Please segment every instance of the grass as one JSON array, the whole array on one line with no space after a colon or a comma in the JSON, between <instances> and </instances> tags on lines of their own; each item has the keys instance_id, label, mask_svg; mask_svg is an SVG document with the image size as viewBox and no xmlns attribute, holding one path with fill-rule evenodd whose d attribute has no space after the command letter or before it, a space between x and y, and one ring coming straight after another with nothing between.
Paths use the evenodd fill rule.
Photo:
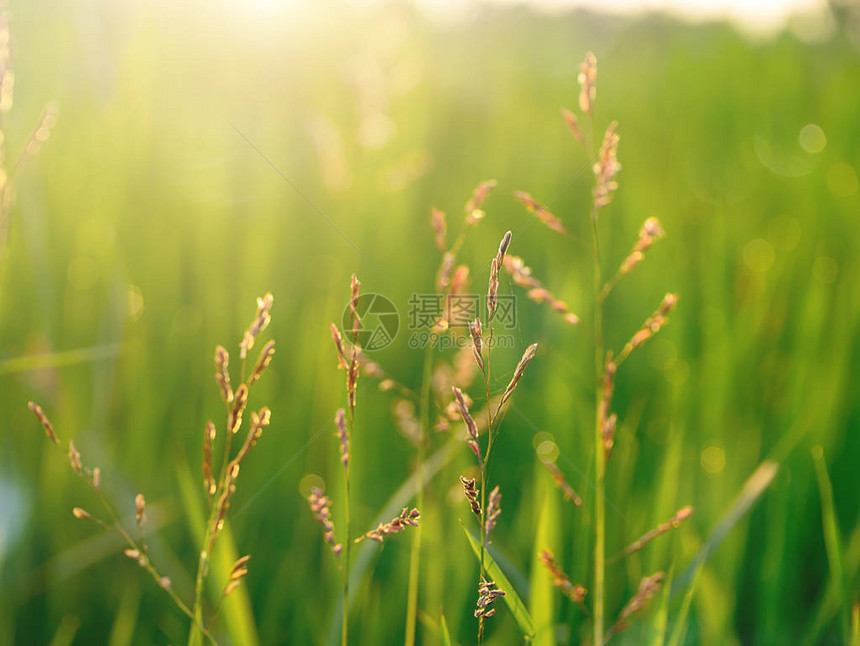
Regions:
<instances>
[{"instance_id":1,"label":"grass","mask_svg":"<svg viewBox=\"0 0 860 646\"><path fill-rule=\"evenodd\" d=\"M576 60L593 48L601 63L596 121L619 120L623 172L602 233L607 271L623 262L645 218L657 216L668 234L613 291L603 315L606 347L620 348L666 288L683 296L669 326L626 361L612 398L619 421L606 479L606 555L610 558L688 503L697 509L692 519L606 570L605 615L610 624L635 594L640 580L674 561L665 635L682 643L843 642L844 588L832 579L812 446L824 449L847 589L857 590L857 494L852 484L860 410L852 397L858 353L856 194L843 164L857 170L857 55L847 29L816 45L786 34L750 43L725 25L538 15L519 9L486 9L476 22L437 24L404 10L390 12L384 25L353 6L334 22L324 8L291 15L139 5L122 15L100 1L84 8L12 1L17 101L2 123L8 151L21 150L45 104L55 99L60 113L51 137L18 176L0 287L0 404L6 413L1 437L0 643L69 643L182 643L189 623L112 543L70 516L69 508L96 502L34 429L26 401L38 400L84 457L99 465L134 526L134 493L146 491L152 556L184 600L194 599L194 581L179 564L195 562L202 541L188 531L193 497L178 495L184 466L199 473L201 422L222 404L208 380L214 344L241 333L252 298L270 289L279 297L273 329L280 349L256 391L279 414L235 496L229 536L254 557L238 602L227 600L218 625L227 632L246 607L260 643L337 643L341 635L340 574L303 499L314 476L328 481L338 530L343 510L342 467L331 420L344 392L325 323L341 321L349 275L359 273L365 293L382 292L401 309L401 331L393 345L373 355L393 379L415 391L423 380L423 353L409 348L405 321L409 294L431 292L439 261L427 229L431 205L455 215L480 178L494 177L498 185L480 208L487 214L458 253L462 263L484 268L505 230L515 232L511 248L584 323L571 329L550 309L521 297L515 347L494 349L493 370L503 388L524 347L536 339L542 349L517 388L492 457L491 481L504 495L491 553L527 609L541 598L538 551L549 546L567 575L593 592L594 416L591 334L589 172L558 111L576 100ZM470 514L457 478L474 464L463 444L433 430L419 474L415 444L390 422L394 395L363 378L350 482L351 526L369 529L396 516L424 479L415 643L435 643L443 612L450 643L474 643L477 561L458 524ZM396 643L406 634L412 537L400 535L383 546L359 544L352 555L350 643ZM553 487L534 449L537 435L558 447L557 465L583 502L581 509L560 498L555 543L536 544L539 489ZM553 589L554 607L540 618L552 639L576 643L593 619ZM520 187L542 201L570 232L565 240L532 219L511 194ZM521 630L504 602L496 601L485 643L509 643ZM375 266L378 273L235 132L238 127ZM664 601L658 593L649 612L612 640L640 644ZM827 146L816 154L799 147L798 134L808 122L822 127ZM377 149L366 138L380 112L397 126L394 136ZM764 461L779 464L748 505L746 483ZM323 158L339 160L350 182L322 173ZM312 135L315 116L335 125L335 138ZM499 293L524 295L504 272ZM434 371L455 353L433 353Z\"/></svg>"}]
</instances>

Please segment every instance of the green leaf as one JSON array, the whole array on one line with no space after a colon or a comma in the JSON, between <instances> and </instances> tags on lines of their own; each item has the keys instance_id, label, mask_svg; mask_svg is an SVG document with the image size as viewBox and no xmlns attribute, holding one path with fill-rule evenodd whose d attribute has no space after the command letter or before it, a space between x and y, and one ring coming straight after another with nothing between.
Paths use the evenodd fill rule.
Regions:
<instances>
[{"instance_id":1,"label":"green leaf","mask_svg":"<svg viewBox=\"0 0 860 646\"><path fill-rule=\"evenodd\" d=\"M504 573L494 560L490 552L486 550L484 554L484 565L488 574L495 583L497 588L505 592L504 599L518 625L528 639L533 639L535 633L534 622L526 606ZM468 528L461 524L468 540L477 559L480 559L481 551L480 540L476 538Z\"/></svg>"}]
</instances>

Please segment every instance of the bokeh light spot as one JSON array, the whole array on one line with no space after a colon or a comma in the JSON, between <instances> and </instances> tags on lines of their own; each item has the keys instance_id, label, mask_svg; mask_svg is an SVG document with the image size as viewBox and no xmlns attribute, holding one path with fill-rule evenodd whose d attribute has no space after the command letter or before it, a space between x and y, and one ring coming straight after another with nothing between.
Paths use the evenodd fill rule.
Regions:
<instances>
[{"instance_id":1,"label":"bokeh light spot","mask_svg":"<svg viewBox=\"0 0 860 646\"><path fill-rule=\"evenodd\" d=\"M767 241L761 238L756 238L748 243L744 248L743 253L743 259L746 266L752 271L757 273L761 273L765 272L771 268L775 260L775 253L772 245Z\"/></svg>"},{"instance_id":2,"label":"bokeh light spot","mask_svg":"<svg viewBox=\"0 0 860 646\"><path fill-rule=\"evenodd\" d=\"M720 472L724 469L726 462L726 458L725 451L720 447L712 445L707 447L701 452L700 461L702 467L707 473L716 474Z\"/></svg>"},{"instance_id":3,"label":"bokeh light spot","mask_svg":"<svg viewBox=\"0 0 860 646\"><path fill-rule=\"evenodd\" d=\"M817 124L812 123L804 126L799 132L798 141L801 147L805 151L812 154L819 153L824 150L827 142L824 132Z\"/></svg>"},{"instance_id":4,"label":"bokeh light spot","mask_svg":"<svg viewBox=\"0 0 860 646\"><path fill-rule=\"evenodd\" d=\"M800 242L802 238L802 229L797 219L791 216L785 215L780 215L771 219L768 224L768 236L771 242L778 248L786 250L794 249Z\"/></svg>"},{"instance_id":5,"label":"bokeh light spot","mask_svg":"<svg viewBox=\"0 0 860 646\"><path fill-rule=\"evenodd\" d=\"M813 263L812 273L814 278L818 281L825 284L829 284L835 281L839 272L837 262L832 258L824 256L819 256Z\"/></svg>"},{"instance_id":6,"label":"bokeh light spot","mask_svg":"<svg viewBox=\"0 0 860 646\"><path fill-rule=\"evenodd\" d=\"M827 176L827 184L830 191L835 195L842 197L848 197L853 195L857 192L858 184L857 174L852 166L844 162L840 162L833 165L829 170Z\"/></svg>"},{"instance_id":7,"label":"bokeh light spot","mask_svg":"<svg viewBox=\"0 0 860 646\"><path fill-rule=\"evenodd\" d=\"M325 490L325 483L322 477L316 474L311 473L304 476L299 483L299 490L300 494L303 498L307 498L310 494L313 488L317 488L324 492Z\"/></svg>"}]
</instances>

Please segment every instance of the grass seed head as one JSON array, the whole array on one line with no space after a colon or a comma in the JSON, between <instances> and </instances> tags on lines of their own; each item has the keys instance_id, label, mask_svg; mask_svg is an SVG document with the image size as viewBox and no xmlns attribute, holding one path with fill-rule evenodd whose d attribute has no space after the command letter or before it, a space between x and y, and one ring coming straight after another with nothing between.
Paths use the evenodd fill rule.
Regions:
<instances>
[{"instance_id":1,"label":"grass seed head","mask_svg":"<svg viewBox=\"0 0 860 646\"><path fill-rule=\"evenodd\" d=\"M463 476L460 476L460 481L463 487L464 494L470 505L472 511L479 519L481 516L481 508L479 496L475 478L467 478Z\"/></svg>"},{"instance_id":2,"label":"grass seed head","mask_svg":"<svg viewBox=\"0 0 860 646\"><path fill-rule=\"evenodd\" d=\"M536 343L529 346L524 353L521 358L508 385L505 390L501 400L501 406L511 397L519 381L523 375L527 366L535 356L537 350L538 344Z\"/></svg>"},{"instance_id":3,"label":"grass seed head","mask_svg":"<svg viewBox=\"0 0 860 646\"><path fill-rule=\"evenodd\" d=\"M248 380L248 386L252 385L258 380L269 365L275 352L275 340L270 340L264 346L260 353L254 368Z\"/></svg>"},{"instance_id":4,"label":"grass seed head","mask_svg":"<svg viewBox=\"0 0 860 646\"><path fill-rule=\"evenodd\" d=\"M471 197L467 202L464 208L467 215L467 225L475 223L474 222L470 223L469 218L477 208L478 209L497 184L496 180L485 180L478 184L479 185L475 188Z\"/></svg>"},{"instance_id":5,"label":"grass seed head","mask_svg":"<svg viewBox=\"0 0 860 646\"><path fill-rule=\"evenodd\" d=\"M46 433L46 436L54 443L59 445L60 441L55 432L53 426L41 407L33 402L31 401L27 403L30 410L31 410L37 419L42 425Z\"/></svg>"},{"instance_id":6,"label":"grass seed head","mask_svg":"<svg viewBox=\"0 0 860 646\"><path fill-rule=\"evenodd\" d=\"M214 361L216 369L215 376L217 382L223 399L228 404L233 401L233 392L231 387L230 376L228 368L229 360L229 355L226 349L222 346L218 345L215 351L215 357Z\"/></svg>"},{"instance_id":7,"label":"grass seed head","mask_svg":"<svg viewBox=\"0 0 860 646\"><path fill-rule=\"evenodd\" d=\"M584 62L580 64L580 70L577 79L581 89L579 96L579 106L582 111L590 114L593 110L593 106L596 94L595 84L597 72L597 64L595 55L591 52L588 52Z\"/></svg>"},{"instance_id":8,"label":"grass seed head","mask_svg":"<svg viewBox=\"0 0 860 646\"><path fill-rule=\"evenodd\" d=\"M447 230L446 217L444 212L434 207L431 210L431 225L433 229L435 243L439 251L444 252L447 245L446 239L447 235Z\"/></svg>"},{"instance_id":9,"label":"grass seed head","mask_svg":"<svg viewBox=\"0 0 860 646\"><path fill-rule=\"evenodd\" d=\"M242 424L243 413L247 404L248 394L248 389L245 384L241 384L235 392L233 403L229 416L228 428L230 432L234 434L238 432Z\"/></svg>"}]
</instances>

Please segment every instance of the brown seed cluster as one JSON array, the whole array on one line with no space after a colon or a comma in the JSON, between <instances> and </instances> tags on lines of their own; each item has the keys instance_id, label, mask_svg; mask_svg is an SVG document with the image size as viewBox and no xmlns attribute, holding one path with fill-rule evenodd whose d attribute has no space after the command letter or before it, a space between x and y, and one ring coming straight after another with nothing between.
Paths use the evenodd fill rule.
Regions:
<instances>
[{"instance_id":1,"label":"brown seed cluster","mask_svg":"<svg viewBox=\"0 0 860 646\"><path fill-rule=\"evenodd\" d=\"M434 232L434 241L439 251L443 252L446 250L447 242L447 226L445 213L434 207L431 210L431 225Z\"/></svg>"},{"instance_id":2,"label":"brown seed cluster","mask_svg":"<svg viewBox=\"0 0 860 646\"><path fill-rule=\"evenodd\" d=\"M467 478L463 476L460 476L460 482L462 483L464 494L470 505L472 511L479 519L481 516L480 495L474 478Z\"/></svg>"},{"instance_id":3,"label":"brown seed cluster","mask_svg":"<svg viewBox=\"0 0 860 646\"><path fill-rule=\"evenodd\" d=\"M490 607L497 598L505 596L505 592L496 588L495 582L482 578L479 585L479 597L477 601L476 608L474 616L481 619L492 617L495 613L495 608Z\"/></svg>"},{"instance_id":4,"label":"brown seed cluster","mask_svg":"<svg viewBox=\"0 0 860 646\"><path fill-rule=\"evenodd\" d=\"M410 510L405 506L400 514L387 523L379 524L378 527L366 533L362 538L366 538L378 542L382 542L387 535L393 534L402 531L408 527L419 527L420 511L414 508Z\"/></svg>"},{"instance_id":5,"label":"brown seed cluster","mask_svg":"<svg viewBox=\"0 0 860 646\"><path fill-rule=\"evenodd\" d=\"M545 549L540 552L539 557L543 565L546 567L553 579L552 584L561 590L569 599L575 603L583 603L587 592L586 588L578 584L573 584L569 577L556 563L553 553L549 550Z\"/></svg>"}]
</instances>

